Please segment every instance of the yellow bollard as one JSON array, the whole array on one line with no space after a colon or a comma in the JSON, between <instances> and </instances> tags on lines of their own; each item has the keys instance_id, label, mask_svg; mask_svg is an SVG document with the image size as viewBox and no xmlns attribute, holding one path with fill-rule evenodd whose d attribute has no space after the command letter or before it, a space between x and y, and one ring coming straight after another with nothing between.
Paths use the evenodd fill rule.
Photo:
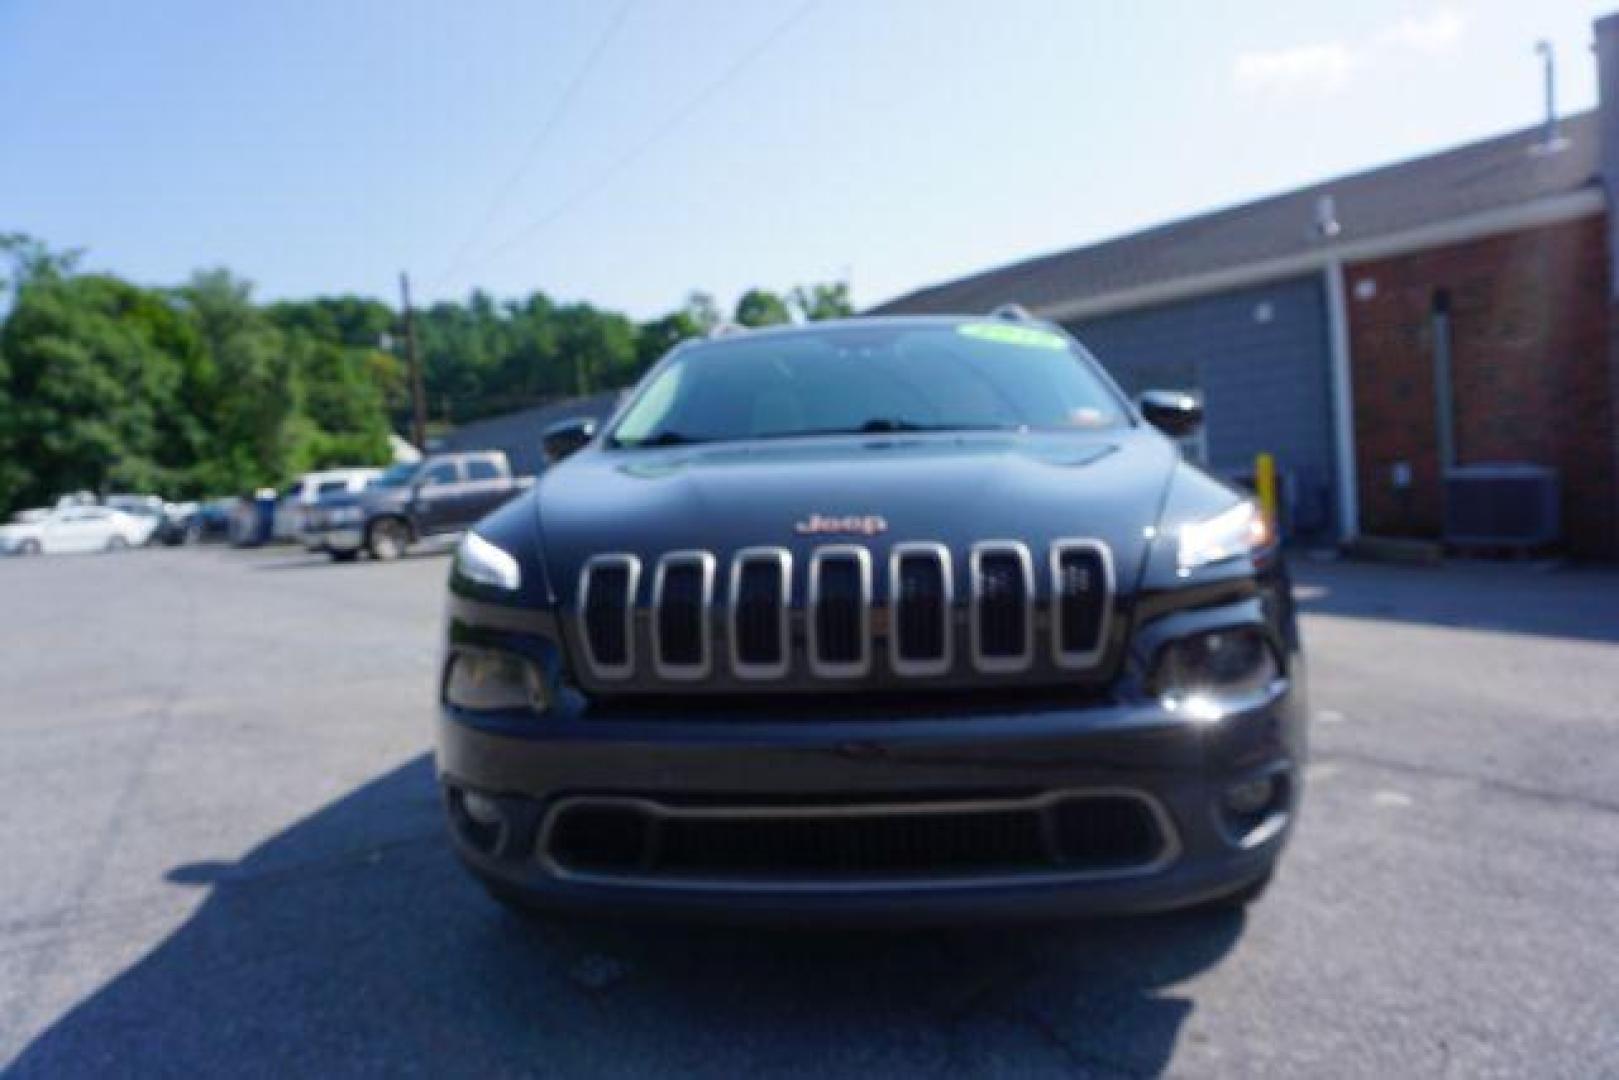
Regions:
<instances>
[{"instance_id":1,"label":"yellow bollard","mask_svg":"<svg viewBox=\"0 0 1619 1080\"><path fill-rule=\"evenodd\" d=\"M1255 488L1261 509L1274 535L1279 527L1276 474L1276 465L1274 456L1268 453L1262 453L1257 456L1255 463Z\"/></svg>"}]
</instances>

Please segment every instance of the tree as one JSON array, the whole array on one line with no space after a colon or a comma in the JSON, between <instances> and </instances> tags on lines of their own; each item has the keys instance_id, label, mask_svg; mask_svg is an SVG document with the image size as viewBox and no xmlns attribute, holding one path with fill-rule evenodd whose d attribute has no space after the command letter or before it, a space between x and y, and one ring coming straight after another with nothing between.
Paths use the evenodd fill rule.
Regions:
<instances>
[{"instance_id":1,"label":"tree","mask_svg":"<svg viewBox=\"0 0 1619 1080\"><path fill-rule=\"evenodd\" d=\"M642 374L670 350L684 340L704 336L706 332L695 317L687 310L681 310L644 323L638 328L636 342L636 375Z\"/></svg>"},{"instance_id":2,"label":"tree","mask_svg":"<svg viewBox=\"0 0 1619 1080\"><path fill-rule=\"evenodd\" d=\"M0 290L10 287L19 288L34 281L50 278L63 278L73 274L85 254L82 249L69 249L65 251L53 251L44 243L24 233L0 233L0 254L12 263L13 271L11 279L0 278Z\"/></svg>"},{"instance_id":3,"label":"tree","mask_svg":"<svg viewBox=\"0 0 1619 1080\"><path fill-rule=\"evenodd\" d=\"M43 502L66 490L156 490L180 485L199 450L203 432L184 405L190 382L204 370L199 344L191 327L163 294L102 275L64 276L53 270L26 274L0 334L0 351L6 358L5 389L6 501Z\"/></svg>"},{"instance_id":4,"label":"tree","mask_svg":"<svg viewBox=\"0 0 1619 1080\"><path fill-rule=\"evenodd\" d=\"M842 318L851 316L855 313L846 282L794 287L789 294L789 303L802 320L809 321Z\"/></svg>"},{"instance_id":5,"label":"tree","mask_svg":"<svg viewBox=\"0 0 1619 1080\"><path fill-rule=\"evenodd\" d=\"M778 294L754 287L740 297L735 308L735 321L743 326L756 327L792 322L791 313L786 303Z\"/></svg>"},{"instance_id":6,"label":"tree","mask_svg":"<svg viewBox=\"0 0 1619 1080\"><path fill-rule=\"evenodd\" d=\"M683 312L698 329L700 334L708 335L724 320L712 294L698 290L688 293Z\"/></svg>"},{"instance_id":7,"label":"tree","mask_svg":"<svg viewBox=\"0 0 1619 1080\"><path fill-rule=\"evenodd\" d=\"M584 395L624 386L633 377L636 361L636 332L634 324L624 316L602 312L588 304L574 304L557 309L560 356L573 378L567 392Z\"/></svg>"},{"instance_id":8,"label":"tree","mask_svg":"<svg viewBox=\"0 0 1619 1080\"><path fill-rule=\"evenodd\" d=\"M215 378L204 407L214 430L212 454L199 470L208 488L243 491L262 486L276 486L307 468L315 450L310 425L302 421L298 366L281 330L251 299L251 285L222 270L199 272L177 293L193 319L212 361Z\"/></svg>"},{"instance_id":9,"label":"tree","mask_svg":"<svg viewBox=\"0 0 1619 1080\"><path fill-rule=\"evenodd\" d=\"M104 274L79 274L82 251L56 251L22 234L0 234L0 290L11 293L0 329L0 511L20 500L45 501L64 491L118 487L178 496L278 486L312 466L376 464L387 459L389 422L404 427L410 404L402 363L389 344L398 338L397 313L379 300L347 295L255 305L250 284L224 270L201 271L179 289L146 289ZM506 301L476 290L463 302L437 302L419 313L417 325L430 411L443 424L511 411L560 397L621 389L683 340L710 334L723 318L711 294L693 290L680 309L641 324L586 303L560 304L541 292ZM750 327L837 317L853 312L845 284L811 284L782 294L752 288L736 302L735 320Z\"/></svg>"}]
</instances>

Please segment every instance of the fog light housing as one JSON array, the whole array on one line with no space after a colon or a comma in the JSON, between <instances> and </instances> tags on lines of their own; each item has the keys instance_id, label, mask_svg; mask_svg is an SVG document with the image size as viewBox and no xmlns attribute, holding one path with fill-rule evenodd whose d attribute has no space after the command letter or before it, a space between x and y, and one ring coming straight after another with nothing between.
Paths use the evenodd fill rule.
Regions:
<instances>
[{"instance_id":1,"label":"fog light housing","mask_svg":"<svg viewBox=\"0 0 1619 1080\"><path fill-rule=\"evenodd\" d=\"M503 816L499 806L492 798L468 791L463 794L463 807L471 820L481 826L498 827L503 821Z\"/></svg>"},{"instance_id":2,"label":"fog light housing","mask_svg":"<svg viewBox=\"0 0 1619 1080\"><path fill-rule=\"evenodd\" d=\"M444 685L444 698L449 705L475 712L497 712L526 711L541 715L550 709L550 695L543 675L536 665L524 657L500 650L457 650L451 657Z\"/></svg>"},{"instance_id":3,"label":"fog light housing","mask_svg":"<svg viewBox=\"0 0 1619 1080\"><path fill-rule=\"evenodd\" d=\"M1246 817L1257 814L1266 809L1275 798L1278 788L1278 782L1274 777L1267 775L1246 780L1230 785L1225 789L1223 800L1226 810L1235 816Z\"/></svg>"},{"instance_id":4,"label":"fog light housing","mask_svg":"<svg viewBox=\"0 0 1619 1080\"><path fill-rule=\"evenodd\" d=\"M1262 693L1281 674L1273 649L1264 634L1258 627L1236 627L1204 632L1171 642L1161 650L1152 679L1153 688L1171 709L1185 708L1200 715L1205 712L1219 714L1222 703Z\"/></svg>"}]
</instances>

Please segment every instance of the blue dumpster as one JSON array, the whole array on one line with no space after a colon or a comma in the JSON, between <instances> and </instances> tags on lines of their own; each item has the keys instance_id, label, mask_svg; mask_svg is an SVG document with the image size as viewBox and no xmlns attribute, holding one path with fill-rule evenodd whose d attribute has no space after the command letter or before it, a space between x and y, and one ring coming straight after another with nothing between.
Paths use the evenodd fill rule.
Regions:
<instances>
[{"instance_id":1,"label":"blue dumpster","mask_svg":"<svg viewBox=\"0 0 1619 1080\"><path fill-rule=\"evenodd\" d=\"M230 537L233 546L242 547L259 546L268 542L272 535L274 518L277 501L277 492L272 488L261 488L253 496L240 499L230 518Z\"/></svg>"}]
</instances>

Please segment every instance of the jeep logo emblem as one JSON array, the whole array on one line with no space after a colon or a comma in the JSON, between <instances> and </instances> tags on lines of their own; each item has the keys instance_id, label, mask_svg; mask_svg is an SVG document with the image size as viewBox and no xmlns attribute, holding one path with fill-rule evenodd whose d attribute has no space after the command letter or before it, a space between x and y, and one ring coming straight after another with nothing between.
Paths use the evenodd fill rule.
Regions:
<instances>
[{"instance_id":1,"label":"jeep logo emblem","mask_svg":"<svg viewBox=\"0 0 1619 1080\"><path fill-rule=\"evenodd\" d=\"M876 515L828 516L817 513L794 524L796 534L807 536L822 535L854 534L870 537L886 532L889 525L883 517Z\"/></svg>"}]
</instances>

